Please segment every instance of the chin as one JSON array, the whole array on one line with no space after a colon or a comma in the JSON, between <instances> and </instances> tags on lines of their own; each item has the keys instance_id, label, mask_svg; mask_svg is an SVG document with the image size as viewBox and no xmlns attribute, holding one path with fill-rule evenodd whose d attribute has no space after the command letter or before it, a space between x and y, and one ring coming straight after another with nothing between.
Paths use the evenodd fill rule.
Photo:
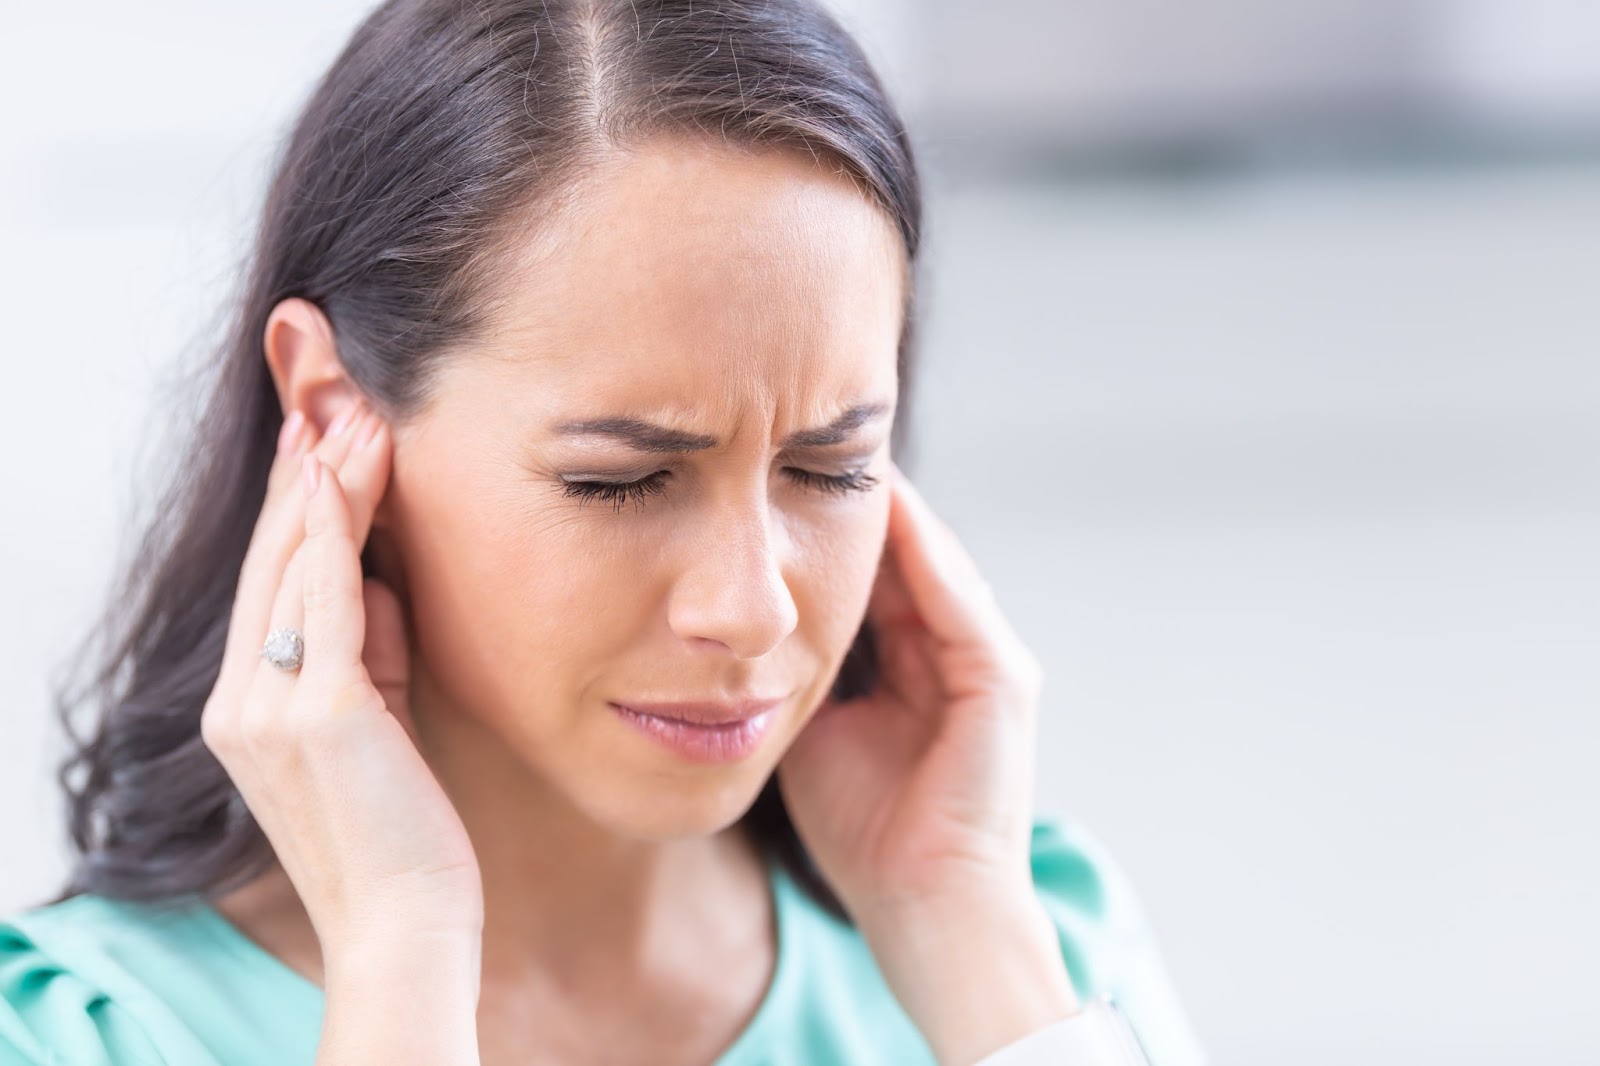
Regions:
<instances>
[{"instance_id":1,"label":"chin","mask_svg":"<svg viewBox=\"0 0 1600 1066\"><path fill-rule=\"evenodd\" d=\"M682 781L651 783L638 780L618 787L607 795L593 798L587 805L596 821L624 837L661 842L716 835L737 823L749 810L759 795L764 779L749 782L741 780L706 781L693 785Z\"/></svg>"}]
</instances>

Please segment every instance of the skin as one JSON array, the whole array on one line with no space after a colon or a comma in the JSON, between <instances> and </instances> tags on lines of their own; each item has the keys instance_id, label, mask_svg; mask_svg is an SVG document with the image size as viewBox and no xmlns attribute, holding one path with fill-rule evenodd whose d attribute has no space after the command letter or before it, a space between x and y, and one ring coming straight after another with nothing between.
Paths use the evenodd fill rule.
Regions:
<instances>
[{"instance_id":1,"label":"skin","mask_svg":"<svg viewBox=\"0 0 1600 1066\"><path fill-rule=\"evenodd\" d=\"M1010 630L970 557L894 467L888 450L906 264L894 224L849 181L800 153L733 151L701 142L659 141L606 164L574 203L508 256L492 327L449 359L423 415L401 424L371 413L343 369L329 322L305 300L284 300L266 325L265 354L285 412L305 427L286 434L261 525L303 523L303 543L286 533L256 574L247 561L230 654L253 653L267 624L305 624L308 662L296 680L226 666L205 729L284 864L216 905L248 935L330 993L330 1042L358 1046L361 976L423 991L451 965L409 966L388 945L437 935L476 985L461 1061L602 1061L711 1062L749 1022L770 981L776 950L765 870L735 823L775 769L801 836L859 924L893 989L944 1061L968 1061L1077 1008L1053 934L1032 896L1027 865L1038 666ZM621 721L606 702L783 695L771 733L747 760L710 766L683 761ZM558 435L557 421L626 415L716 439L693 454L646 455L612 439ZM865 614L884 634L889 676L879 692L841 707L826 692ZM887 408L844 444L789 453L777 442L865 402ZM632 481L665 470L661 494L621 504L570 497L567 480ZM370 796L370 822L324 810L359 790L350 752L376 766L374 790L409 781L404 795ZM928 976L943 971L1037 990L997 1005ZM325 871L349 857L348 825L368 824L365 892ZM833 494L795 479L795 469L828 476L864 471L867 489ZM355 552L370 538L380 578L361 585ZM315 803L314 778L318 768L348 777ZM307 454L321 492L293 492ZM404 917L380 929L371 913Z\"/></svg>"}]
</instances>

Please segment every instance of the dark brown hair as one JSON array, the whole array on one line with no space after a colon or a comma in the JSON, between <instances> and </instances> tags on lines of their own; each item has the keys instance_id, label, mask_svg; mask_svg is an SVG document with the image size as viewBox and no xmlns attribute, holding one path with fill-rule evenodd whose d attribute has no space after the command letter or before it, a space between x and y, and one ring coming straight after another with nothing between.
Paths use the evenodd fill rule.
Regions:
<instances>
[{"instance_id":1,"label":"dark brown hair","mask_svg":"<svg viewBox=\"0 0 1600 1066\"><path fill-rule=\"evenodd\" d=\"M859 46L828 12L812 0L390 0L367 17L311 96L282 148L228 335L211 365L193 435L118 582L106 613L75 655L78 676L56 688L57 709L72 745L60 771L77 863L58 901L84 892L147 901L226 892L265 871L275 860L268 842L199 733L200 713L218 675L239 571L261 507L283 413L262 351L265 321L277 302L296 295L316 303L332 323L344 369L377 409L398 422L422 408L439 358L484 327L492 303L486 270L530 210L573 194L595 160L662 135L689 135L744 148L802 149L842 170L895 221L906 251L908 286L899 352L900 398L891 447L902 452L908 424L921 193L907 132ZM742 820L759 844L826 908L849 920L796 836L773 775ZM864 623L834 683L833 696L847 699L871 688L876 666L871 627ZM85 706L94 716L86 736L74 729L74 711Z\"/></svg>"}]
</instances>

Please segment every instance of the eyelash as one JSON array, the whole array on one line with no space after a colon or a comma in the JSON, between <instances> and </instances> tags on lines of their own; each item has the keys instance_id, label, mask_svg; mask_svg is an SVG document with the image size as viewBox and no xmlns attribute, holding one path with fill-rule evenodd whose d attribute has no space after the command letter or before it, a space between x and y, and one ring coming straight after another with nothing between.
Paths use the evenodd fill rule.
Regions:
<instances>
[{"instance_id":1,"label":"eyelash","mask_svg":"<svg viewBox=\"0 0 1600 1066\"><path fill-rule=\"evenodd\" d=\"M613 502L615 511L620 511L622 504L631 498L641 503L647 496L662 495L665 491L662 482L669 472L659 471L637 481L621 483L577 481L567 483L565 495L585 501L595 499ZM853 492L865 492L876 486L880 480L861 469L853 470L842 476L824 475L795 468L788 468L790 475L803 485L833 495L843 495Z\"/></svg>"}]
</instances>

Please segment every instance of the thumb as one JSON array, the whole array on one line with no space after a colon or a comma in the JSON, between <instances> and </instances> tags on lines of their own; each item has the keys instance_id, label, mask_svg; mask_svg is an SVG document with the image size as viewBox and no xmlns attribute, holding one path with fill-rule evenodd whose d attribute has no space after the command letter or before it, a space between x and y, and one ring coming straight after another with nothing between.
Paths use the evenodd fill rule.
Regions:
<instances>
[{"instance_id":1,"label":"thumb","mask_svg":"<svg viewBox=\"0 0 1600 1066\"><path fill-rule=\"evenodd\" d=\"M386 707L399 721L415 744L418 738L409 705L410 662L409 639L402 605L392 588L378 578L366 577L363 583L363 598L366 617L366 629L362 660L373 685L383 697Z\"/></svg>"}]
</instances>

